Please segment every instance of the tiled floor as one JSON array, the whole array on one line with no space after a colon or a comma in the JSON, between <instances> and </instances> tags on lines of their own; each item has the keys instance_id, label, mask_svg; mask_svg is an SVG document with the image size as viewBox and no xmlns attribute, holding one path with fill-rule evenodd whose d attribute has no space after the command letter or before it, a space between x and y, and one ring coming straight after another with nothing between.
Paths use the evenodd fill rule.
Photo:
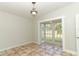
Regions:
<instances>
[{"instance_id":1,"label":"tiled floor","mask_svg":"<svg viewBox=\"0 0 79 59\"><path fill-rule=\"evenodd\" d=\"M52 44L48 44L44 43L40 45L33 43L32 43L18 47L7 50L0 52L0 56L72 56L72 54L67 53L63 52L61 47L58 47Z\"/></svg>"}]
</instances>

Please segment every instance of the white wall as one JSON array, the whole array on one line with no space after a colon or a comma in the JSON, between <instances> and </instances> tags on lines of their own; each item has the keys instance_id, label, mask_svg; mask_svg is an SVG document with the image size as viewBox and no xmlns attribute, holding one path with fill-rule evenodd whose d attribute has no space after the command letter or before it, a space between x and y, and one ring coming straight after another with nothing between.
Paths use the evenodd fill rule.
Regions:
<instances>
[{"instance_id":1,"label":"white wall","mask_svg":"<svg viewBox=\"0 0 79 59\"><path fill-rule=\"evenodd\" d=\"M26 45L28 42L32 42L33 40L32 41L33 37L33 29L32 31L33 27L32 29L33 25L32 20L28 19L25 19L23 18L9 13L3 12L0 11L0 50L2 50L6 49L10 47L10 48L16 46L20 44L23 44L25 41Z\"/></svg>"},{"instance_id":2,"label":"white wall","mask_svg":"<svg viewBox=\"0 0 79 59\"><path fill-rule=\"evenodd\" d=\"M36 18L37 21L35 27L36 25L36 29L34 30L36 30L35 34L36 34L35 38L37 39L35 39L37 42L38 36L38 28L37 30L38 26L37 28L37 23L39 20L43 20L52 18L56 17L65 16L64 20L64 24L65 30L64 29L65 33L65 49L71 51L76 52L76 38L75 25L75 18L76 14L79 14L79 4L71 4L73 5L67 6L65 7L57 10L55 11L51 11L53 12L46 14L48 15L42 15L42 17L39 17L38 20Z\"/></svg>"}]
</instances>

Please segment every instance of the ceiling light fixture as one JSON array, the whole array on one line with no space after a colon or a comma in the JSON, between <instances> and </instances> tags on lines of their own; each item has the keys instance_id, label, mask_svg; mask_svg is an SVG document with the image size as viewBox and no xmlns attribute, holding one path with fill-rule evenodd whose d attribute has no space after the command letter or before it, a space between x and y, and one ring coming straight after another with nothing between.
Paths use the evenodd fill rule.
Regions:
<instances>
[{"instance_id":1,"label":"ceiling light fixture","mask_svg":"<svg viewBox=\"0 0 79 59\"><path fill-rule=\"evenodd\" d=\"M30 11L33 16L37 15L38 11L37 13L35 6L36 2L32 2L33 6L32 10Z\"/></svg>"}]
</instances>

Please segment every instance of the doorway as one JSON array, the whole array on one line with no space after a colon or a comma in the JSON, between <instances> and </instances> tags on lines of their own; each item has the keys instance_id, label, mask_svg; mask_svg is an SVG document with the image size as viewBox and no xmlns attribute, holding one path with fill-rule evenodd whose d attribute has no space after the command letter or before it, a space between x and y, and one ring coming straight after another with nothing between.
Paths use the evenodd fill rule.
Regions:
<instances>
[{"instance_id":1,"label":"doorway","mask_svg":"<svg viewBox=\"0 0 79 59\"><path fill-rule=\"evenodd\" d=\"M54 19L56 20L46 21L40 22L40 42L43 43L53 44L57 46L62 47L63 46L63 42L62 31L63 33L62 28L62 19Z\"/></svg>"}]
</instances>

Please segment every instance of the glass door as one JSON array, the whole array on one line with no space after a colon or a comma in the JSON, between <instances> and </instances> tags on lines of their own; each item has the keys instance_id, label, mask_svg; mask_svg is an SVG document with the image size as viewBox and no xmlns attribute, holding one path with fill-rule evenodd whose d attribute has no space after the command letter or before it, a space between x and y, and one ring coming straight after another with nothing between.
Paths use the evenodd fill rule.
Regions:
<instances>
[{"instance_id":1,"label":"glass door","mask_svg":"<svg viewBox=\"0 0 79 59\"><path fill-rule=\"evenodd\" d=\"M53 42L52 33L52 26L50 22L45 22L47 23L41 23L40 28L41 26L41 36L42 42L51 43Z\"/></svg>"},{"instance_id":2,"label":"glass door","mask_svg":"<svg viewBox=\"0 0 79 59\"><path fill-rule=\"evenodd\" d=\"M45 30L46 42L48 43L52 43L53 42L52 33L52 29L51 25L52 27L51 23L47 23L46 25L45 23Z\"/></svg>"},{"instance_id":3,"label":"glass door","mask_svg":"<svg viewBox=\"0 0 79 59\"><path fill-rule=\"evenodd\" d=\"M62 46L62 26L61 22L57 22L56 24L55 22L55 33L54 31L55 35L55 39L54 43L59 46Z\"/></svg>"},{"instance_id":4,"label":"glass door","mask_svg":"<svg viewBox=\"0 0 79 59\"><path fill-rule=\"evenodd\" d=\"M41 32L40 30L41 34L41 42L44 42L57 45L60 46L62 46L62 25L61 20L55 20L53 21L40 23Z\"/></svg>"}]
</instances>

